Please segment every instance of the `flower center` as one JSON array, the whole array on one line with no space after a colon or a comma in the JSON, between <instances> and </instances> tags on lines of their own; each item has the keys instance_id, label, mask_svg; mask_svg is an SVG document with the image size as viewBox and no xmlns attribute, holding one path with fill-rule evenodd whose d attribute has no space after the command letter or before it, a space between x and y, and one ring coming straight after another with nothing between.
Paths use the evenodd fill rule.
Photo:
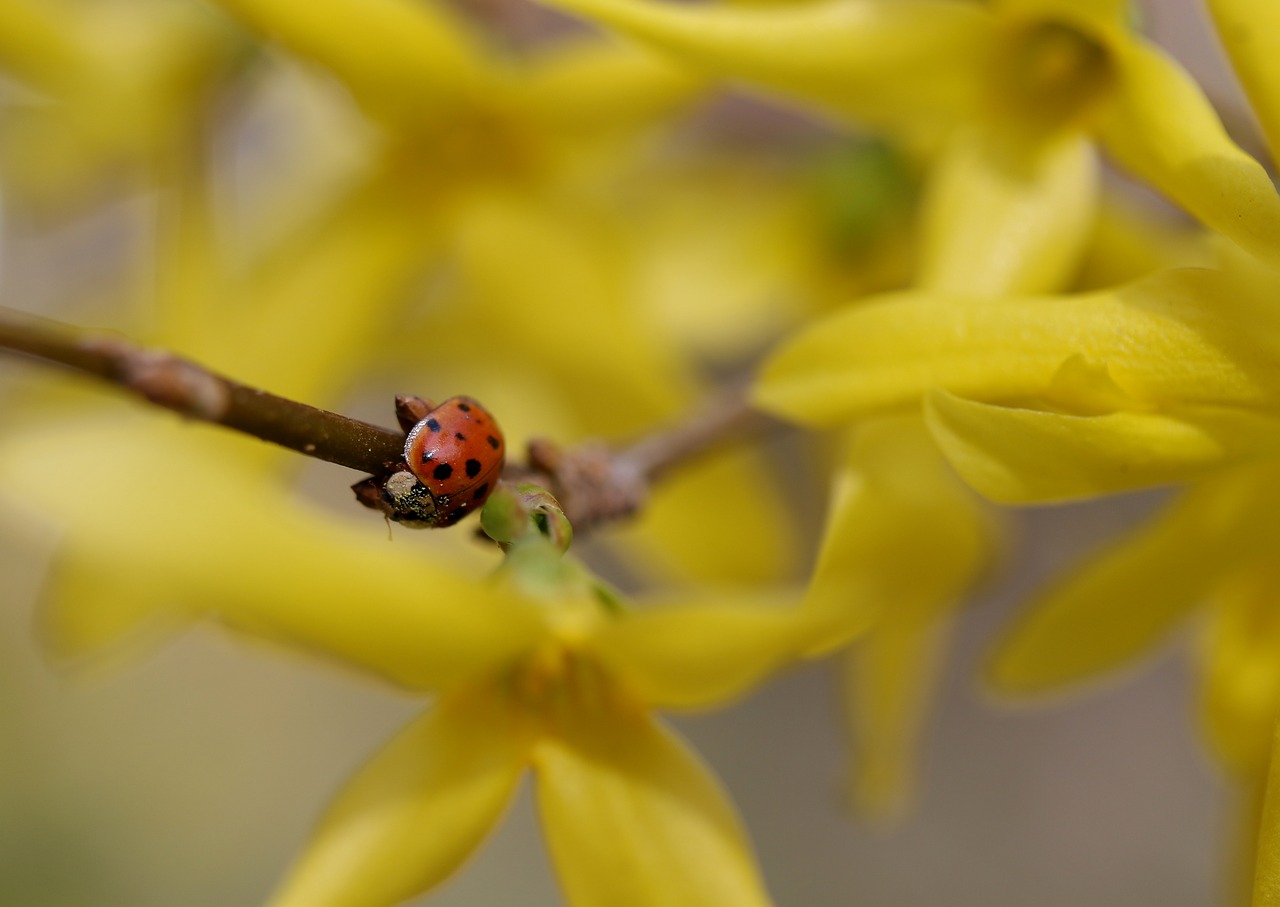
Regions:
<instances>
[{"instance_id":1,"label":"flower center","mask_svg":"<svg viewBox=\"0 0 1280 907\"><path fill-rule=\"evenodd\" d=\"M1078 118L1105 92L1113 77L1110 55L1104 44L1074 26L1054 21L1016 24L1010 31L996 58L992 91L1000 113L1045 126L1065 125Z\"/></svg>"}]
</instances>

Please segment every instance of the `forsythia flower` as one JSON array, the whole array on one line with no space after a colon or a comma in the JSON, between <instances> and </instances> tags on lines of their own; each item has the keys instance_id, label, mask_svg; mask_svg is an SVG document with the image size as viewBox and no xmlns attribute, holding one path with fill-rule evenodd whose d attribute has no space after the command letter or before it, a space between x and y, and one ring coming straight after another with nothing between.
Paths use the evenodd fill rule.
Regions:
<instances>
[{"instance_id":1,"label":"forsythia flower","mask_svg":"<svg viewBox=\"0 0 1280 907\"><path fill-rule=\"evenodd\" d=\"M704 598L621 614L592 577L543 543L516 544L499 585L462 580L456 568L479 559L459 549L448 557L388 546L379 533L350 525L303 504L274 478L237 465L239 441L207 428L182 426L168 418L107 412L97 417L28 423L0 448L0 494L21 513L52 523L65 534L45 625L52 648L63 656L84 656L121 641L138 628L209 616L242 631L340 659L414 691L440 691L439 701L370 763L339 798L307 855L274 904L387 906L430 888L455 869L499 818L526 767L535 772L548 844L572 904L763 904L768 902L737 820L714 780L687 749L649 716L649 708L702 708L734 695L810 644L822 614ZM130 523L103 533L100 519L126 512ZM87 460L80 442L87 430L95 443Z\"/></svg>"},{"instance_id":2,"label":"forsythia flower","mask_svg":"<svg viewBox=\"0 0 1280 907\"><path fill-rule=\"evenodd\" d=\"M36 95L8 103L2 114L5 138L0 148L0 158L11 199L32 204L64 204L101 191L106 184L123 176L155 185L187 169L189 160L197 157L211 101L245 55L245 44L223 18L200 6L130 2L67 5L56 0L6 0L0 15L0 68Z\"/></svg>"},{"instance_id":3,"label":"forsythia flower","mask_svg":"<svg viewBox=\"0 0 1280 907\"><path fill-rule=\"evenodd\" d=\"M1047 291L1070 272L1096 200L1094 140L1119 164L1258 256L1280 264L1280 202L1263 168L1230 140L1200 88L1167 55L1129 29L1123 0L1004 0L983 5L947 0L825 0L759 6L681 5L644 0L545 0L550 5L578 12L668 51L698 69L796 97L865 123L926 125L945 138L927 205L940 209L923 232L923 244L946 242L946 254L926 255L920 283L945 292Z\"/></svg>"}]
</instances>

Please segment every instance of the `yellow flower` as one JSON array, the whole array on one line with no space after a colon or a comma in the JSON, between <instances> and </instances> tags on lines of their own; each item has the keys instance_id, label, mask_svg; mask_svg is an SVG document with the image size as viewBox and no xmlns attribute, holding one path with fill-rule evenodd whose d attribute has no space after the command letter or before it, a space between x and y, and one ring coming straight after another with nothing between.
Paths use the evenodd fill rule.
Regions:
<instances>
[{"instance_id":1,"label":"yellow flower","mask_svg":"<svg viewBox=\"0 0 1280 907\"><path fill-rule=\"evenodd\" d=\"M1280 326L1274 305L1275 272L1227 249L1220 269L1165 271L1120 287L1068 297L982 298L910 292L862 304L811 326L786 343L765 368L756 392L763 405L819 425L881 410L913 406L923 397L933 433L953 464L976 489L997 500L1019 502L1067 499L1186 479L1276 449L1280 384L1267 364L1280 355Z\"/></svg>"},{"instance_id":2,"label":"yellow flower","mask_svg":"<svg viewBox=\"0 0 1280 907\"><path fill-rule=\"evenodd\" d=\"M0 11L0 68L35 94L7 105L0 159L14 201L57 206L81 200L126 177L128 181L162 185L200 156L204 119L219 86L227 84L246 47L223 18L199 6L129 2L66 4L52 0L9 0Z\"/></svg>"},{"instance_id":3,"label":"yellow flower","mask_svg":"<svg viewBox=\"0 0 1280 907\"><path fill-rule=\"evenodd\" d=\"M0 446L0 491L9 507L59 534L61 549L43 625L55 653L82 658L127 641L135 632L208 616L241 632L340 660L412 691L440 693L436 703L370 762L339 798L275 904L390 905L434 886L460 864L499 819L525 769L533 769L550 852L572 903L677 904L768 904L738 820L713 778L686 747L650 715L651 708L705 708L740 692L812 643L817 614L709 596L618 614L590 574L538 541L514 548L498 584L463 579L460 568L484 562L457 534L428 549L388 546L382 534L305 504L271 476L257 475L236 463L244 441L166 417L109 411L75 420L30 420Z\"/></svg>"},{"instance_id":4,"label":"yellow flower","mask_svg":"<svg viewBox=\"0 0 1280 907\"><path fill-rule=\"evenodd\" d=\"M1280 263L1280 200L1263 168L1229 139L1210 104L1192 80L1158 48L1130 31L1121 0L1008 0L982 5L944 0L834 0L744 7L665 4L648 0L545 0L549 5L578 12L676 55L692 67L812 103L840 116L892 129L903 124L942 138L944 145L929 204L940 208L922 237L925 245L945 240L950 252L925 256L922 283L944 291L1047 290L1070 269L1096 199L1094 141L1120 165L1261 258ZM1266 60L1252 29L1234 44L1262 64ZM1242 20L1247 4L1230 5Z\"/></svg>"}]
</instances>

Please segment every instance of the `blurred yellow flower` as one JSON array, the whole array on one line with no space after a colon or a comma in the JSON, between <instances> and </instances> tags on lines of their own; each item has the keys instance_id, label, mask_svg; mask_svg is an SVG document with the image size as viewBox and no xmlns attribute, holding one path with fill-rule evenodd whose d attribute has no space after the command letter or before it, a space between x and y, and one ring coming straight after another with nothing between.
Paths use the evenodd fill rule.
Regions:
<instances>
[{"instance_id":1,"label":"blurred yellow flower","mask_svg":"<svg viewBox=\"0 0 1280 907\"><path fill-rule=\"evenodd\" d=\"M1130 31L1124 0L1004 0L982 5L946 0L832 0L745 7L659 3L652 0L545 0L549 5L578 12L669 52L694 68L797 98L857 121L891 128L903 122L945 139L930 203L940 209L922 242L949 241L949 254L925 257L921 283L942 290L986 292L1009 288L1046 291L1069 270L1097 200L1092 142L1100 144L1117 163L1262 259L1280 263L1280 201L1264 169L1229 139L1211 105L1191 78L1156 46ZM1236 43L1263 59L1247 37Z\"/></svg>"},{"instance_id":2,"label":"blurred yellow flower","mask_svg":"<svg viewBox=\"0 0 1280 907\"><path fill-rule=\"evenodd\" d=\"M208 117L219 90L227 87L246 54L246 44L216 12L194 4L165 4L136 0L91 4L64 3L59 0L8 0L0 12L0 69L32 92L11 98L2 112L5 140L0 146L0 167L6 178L9 201L28 205L61 207L101 195L112 182L132 186L161 185L190 168L190 161L202 158Z\"/></svg>"}]
</instances>

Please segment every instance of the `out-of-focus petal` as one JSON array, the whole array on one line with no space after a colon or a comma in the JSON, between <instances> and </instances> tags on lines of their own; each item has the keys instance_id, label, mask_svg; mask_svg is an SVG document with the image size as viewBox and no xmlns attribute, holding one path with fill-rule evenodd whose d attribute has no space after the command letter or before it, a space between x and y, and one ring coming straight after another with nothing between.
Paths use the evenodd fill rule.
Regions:
<instances>
[{"instance_id":1,"label":"out-of-focus petal","mask_svg":"<svg viewBox=\"0 0 1280 907\"><path fill-rule=\"evenodd\" d=\"M336 363L360 364L385 344L394 314L402 310L412 288L433 261L440 241L438 210L420 207L415 188L389 174L359 187L298 234L282 242L250 271L232 298L207 314L200 339L202 362L245 383L317 404L336 391L347 389L352 376Z\"/></svg>"},{"instance_id":2,"label":"out-of-focus petal","mask_svg":"<svg viewBox=\"0 0 1280 907\"><path fill-rule=\"evenodd\" d=\"M1259 829L1252 907L1278 907L1280 903L1280 730L1272 744L1270 767L1265 787Z\"/></svg>"},{"instance_id":3,"label":"out-of-focus petal","mask_svg":"<svg viewBox=\"0 0 1280 907\"><path fill-rule=\"evenodd\" d=\"M1213 107L1193 80L1158 48L1134 41L1116 50L1116 83L1099 115L1099 136L1107 151L1123 166L1199 218L1260 258L1274 264L1280 263L1280 197L1263 167L1229 139Z\"/></svg>"},{"instance_id":4,"label":"out-of-focus petal","mask_svg":"<svg viewBox=\"0 0 1280 907\"><path fill-rule=\"evenodd\" d=\"M979 72L992 36L991 17L977 5L933 0L835 0L745 8L688 5L637 0L543 0L548 5L576 13L662 49L708 73L814 102L828 110L877 124L904 125L923 118L951 122L976 106Z\"/></svg>"},{"instance_id":5,"label":"out-of-focus petal","mask_svg":"<svg viewBox=\"0 0 1280 907\"><path fill-rule=\"evenodd\" d=\"M143 601L166 606L179 616L213 615L234 628L343 661L413 688L438 688L490 670L530 647L544 632L538 608L483 582L480 560L473 562L474 579L457 572L469 559L464 552L435 557L387 543L383 524L374 518L348 524L295 498L272 476L238 466L243 446L257 444L209 427L182 425L162 414L150 418L117 414L117 418L81 418L50 429L25 428L0 447L0 485L26 509L39 511L65 531L68 586L53 585L54 592L83 593L83 577L97 575L100 583L91 599L59 603L57 629L64 648L114 640L111 618L85 609L107 609L126 619L143 620L131 590L139 576ZM82 564L75 560L86 549L94 556Z\"/></svg>"},{"instance_id":6,"label":"out-of-focus petal","mask_svg":"<svg viewBox=\"0 0 1280 907\"><path fill-rule=\"evenodd\" d=\"M635 521L610 533L619 550L652 577L678 582L768 584L793 576L800 562L794 516L787 508L787 488L779 481L771 459L756 450L723 451L664 477Z\"/></svg>"},{"instance_id":7,"label":"out-of-focus petal","mask_svg":"<svg viewBox=\"0 0 1280 907\"><path fill-rule=\"evenodd\" d=\"M1276 607L1280 576L1275 569L1261 563L1246 567L1220 585L1215 594L1206 632L1198 641L1201 655L1200 701L1201 721L1215 754L1236 776L1248 781L1264 772L1280 706L1280 630L1280 611Z\"/></svg>"},{"instance_id":8,"label":"out-of-focus petal","mask_svg":"<svg viewBox=\"0 0 1280 907\"><path fill-rule=\"evenodd\" d=\"M1121 34L1129 19L1131 0L993 0L992 7L999 14L1015 19L1058 21L1066 22L1094 34L1100 33L1113 40Z\"/></svg>"},{"instance_id":9,"label":"out-of-focus petal","mask_svg":"<svg viewBox=\"0 0 1280 907\"><path fill-rule=\"evenodd\" d=\"M1091 145L1080 132L1033 137L1014 128L971 129L953 138L932 173L924 201L918 285L924 290L981 295L1047 292L1062 288L1081 256L1097 202L1097 161Z\"/></svg>"},{"instance_id":10,"label":"out-of-focus petal","mask_svg":"<svg viewBox=\"0 0 1280 907\"><path fill-rule=\"evenodd\" d=\"M482 841L504 812L527 762L529 737L505 702L493 691L477 688L446 696L429 712L411 724L359 771L332 805L299 863L270 903L271 907L388 907L434 887L457 869Z\"/></svg>"},{"instance_id":11,"label":"out-of-focus petal","mask_svg":"<svg viewBox=\"0 0 1280 907\"><path fill-rule=\"evenodd\" d=\"M909 416L874 421L860 428L839 473L819 555L806 599L806 607L840 616L834 625L844 637L865 629L874 620L893 620L904 611L920 614L938 614L959 603L966 589L986 566L991 547L992 525L972 495L960 484L940 456L917 417Z\"/></svg>"},{"instance_id":12,"label":"out-of-focus petal","mask_svg":"<svg viewBox=\"0 0 1280 907\"><path fill-rule=\"evenodd\" d=\"M1118 197L1101 198L1084 255L1073 282L1074 290L1085 291L1106 288L1142 278L1161 270L1183 267L1207 267L1213 262L1212 235L1199 226L1173 222L1154 206L1142 206Z\"/></svg>"},{"instance_id":13,"label":"out-of-focus petal","mask_svg":"<svg viewBox=\"0 0 1280 907\"><path fill-rule=\"evenodd\" d=\"M48 0L8 0L0 6L0 69L38 89L57 93L86 76L93 61L88 47L82 42L80 34L64 18L69 11L53 9L57 4Z\"/></svg>"},{"instance_id":14,"label":"out-of-focus petal","mask_svg":"<svg viewBox=\"0 0 1280 907\"><path fill-rule=\"evenodd\" d=\"M762 408L806 423L832 424L874 411L915 404L926 390L939 387L964 397L992 402L1026 399L1044 393L1067 360L1076 355L1105 366L1121 391L1150 405L1264 406L1280 400L1280 383L1265 363L1280 361L1280 314L1261 293L1220 272L1187 270L1162 273L1120 288L1069 297L979 299L907 292L852 306L812 324L789 340L767 362L754 389L754 400Z\"/></svg>"},{"instance_id":15,"label":"out-of-focus petal","mask_svg":"<svg viewBox=\"0 0 1280 907\"><path fill-rule=\"evenodd\" d=\"M993 544L991 520L942 460L917 416L874 421L860 428L837 481L837 489L806 605L845 616L843 630L862 631L844 659L844 712L852 737L851 793L858 809L870 816L887 820L901 811L913 788L917 745L934 686L951 615L987 564Z\"/></svg>"},{"instance_id":16,"label":"out-of-focus petal","mask_svg":"<svg viewBox=\"0 0 1280 907\"><path fill-rule=\"evenodd\" d=\"M936 601L905 600L887 603L884 615L865 636L856 641L842 660L841 681L844 718L853 740L848 785L853 808L870 819L889 822L899 817L908 806L915 789L923 732L950 636L952 621Z\"/></svg>"},{"instance_id":17,"label":"out-of-focus petal","mask_svg":"<svg viewBox=\"0 0 1280 907\"><path fill-rule=\"evenodd\" d=\"M720 786L686 745L643 713L612 702L603 708L566 710L555 734L542 741L534 753L538 800L548 847L570 907L724 907L760 907L770 904L740 822Z\"/></svg>"},{"instance_id":18,"label":"out-of-focus petal","mask_svg":"<svg viewBox=\"0 0 1280 907\"><path fill-rule=\"evenodd\" d=\"M688 103L706 90L706 81L650 51L610 41L595 39L564 42L532 59L511 86L514 100L545 124L578 138L615 129L625 129L648 125L680 105Z\"/></svg>"},{"instance_id":19,"label":"out-of-focus petal","mask_svg":"<svg viewBox=\"0 0 1280 907\"><path fill-rule=\"evenodd\" d=\"M1020 695L1044 693L1116 670L1146 655L1166 638L1192 608L1203 601L1224 570L1239 558L1254 557L1263 544L1251 538L1275 503L1274 495L1260 496L1259 473L1245 470L1201 483L1139 530L1065 576L1020 615L996 649L988 670L988 682L999 692ZM1263 470L1260 477L1274 481L1275 469Z\"/></svg>"},{"instance_id":20,"label":"out-of-focus petal","mask_svg":"<svg viewBox=\"0 0 1280 907\"><path fill-rule=\"evenodd\" d=\"M644 610L628 612L604 623L588 643L598 659L642 701L661 708L697 708L714 704L739 694L788 661L797 658L822 629L816 614L799 609L782 594L768 600L753 597L729 598L713 602L711 595L685 602L669 602Z\"/></svg>"},{"instance_id":21,"label":"out-of-focus petal","mask_svg":"<svg viewBox=\"0 0 1280 907\"><path fill-rule=\"evenodd\" d=\"M321 65L344 83L364 108L376 116L402 120L429 116L432 110L453 101L463 92L479 90L483 68L480 52L460 21L440 3L420 3L409 0L313 0L302 5L286 0L215 0L227 12L295 54Z\"/></svg>"},{"instance_id":22,"label":"out-of-focus petal","mask_svg":"<svg viewBox=\"0 0 1280 907\"><path fill-rule=\"evenodd\" d=\"M1207 5L1213 17L1219 37L1250 100L1252 109L1265 132L1273 159L1280 159L1280 5L1254 0L1208 0Z\"/></svg>"},{"instance_id":23,"label":"out-of-focus petal","mask_svg":"<svg viewBox=\"0 0 1280 907\"><path fill-rule=\"evenodd\" d=\"M944 453L967 483L986 497L1006 504L1064 501L1189 480L1250 457L1280 452L1280 418L1246 410L1191 408L1160 412L1119 412L1085 415L985 404L938 391L927 397L928 423Z\"/></svg>"}]
</instances>

